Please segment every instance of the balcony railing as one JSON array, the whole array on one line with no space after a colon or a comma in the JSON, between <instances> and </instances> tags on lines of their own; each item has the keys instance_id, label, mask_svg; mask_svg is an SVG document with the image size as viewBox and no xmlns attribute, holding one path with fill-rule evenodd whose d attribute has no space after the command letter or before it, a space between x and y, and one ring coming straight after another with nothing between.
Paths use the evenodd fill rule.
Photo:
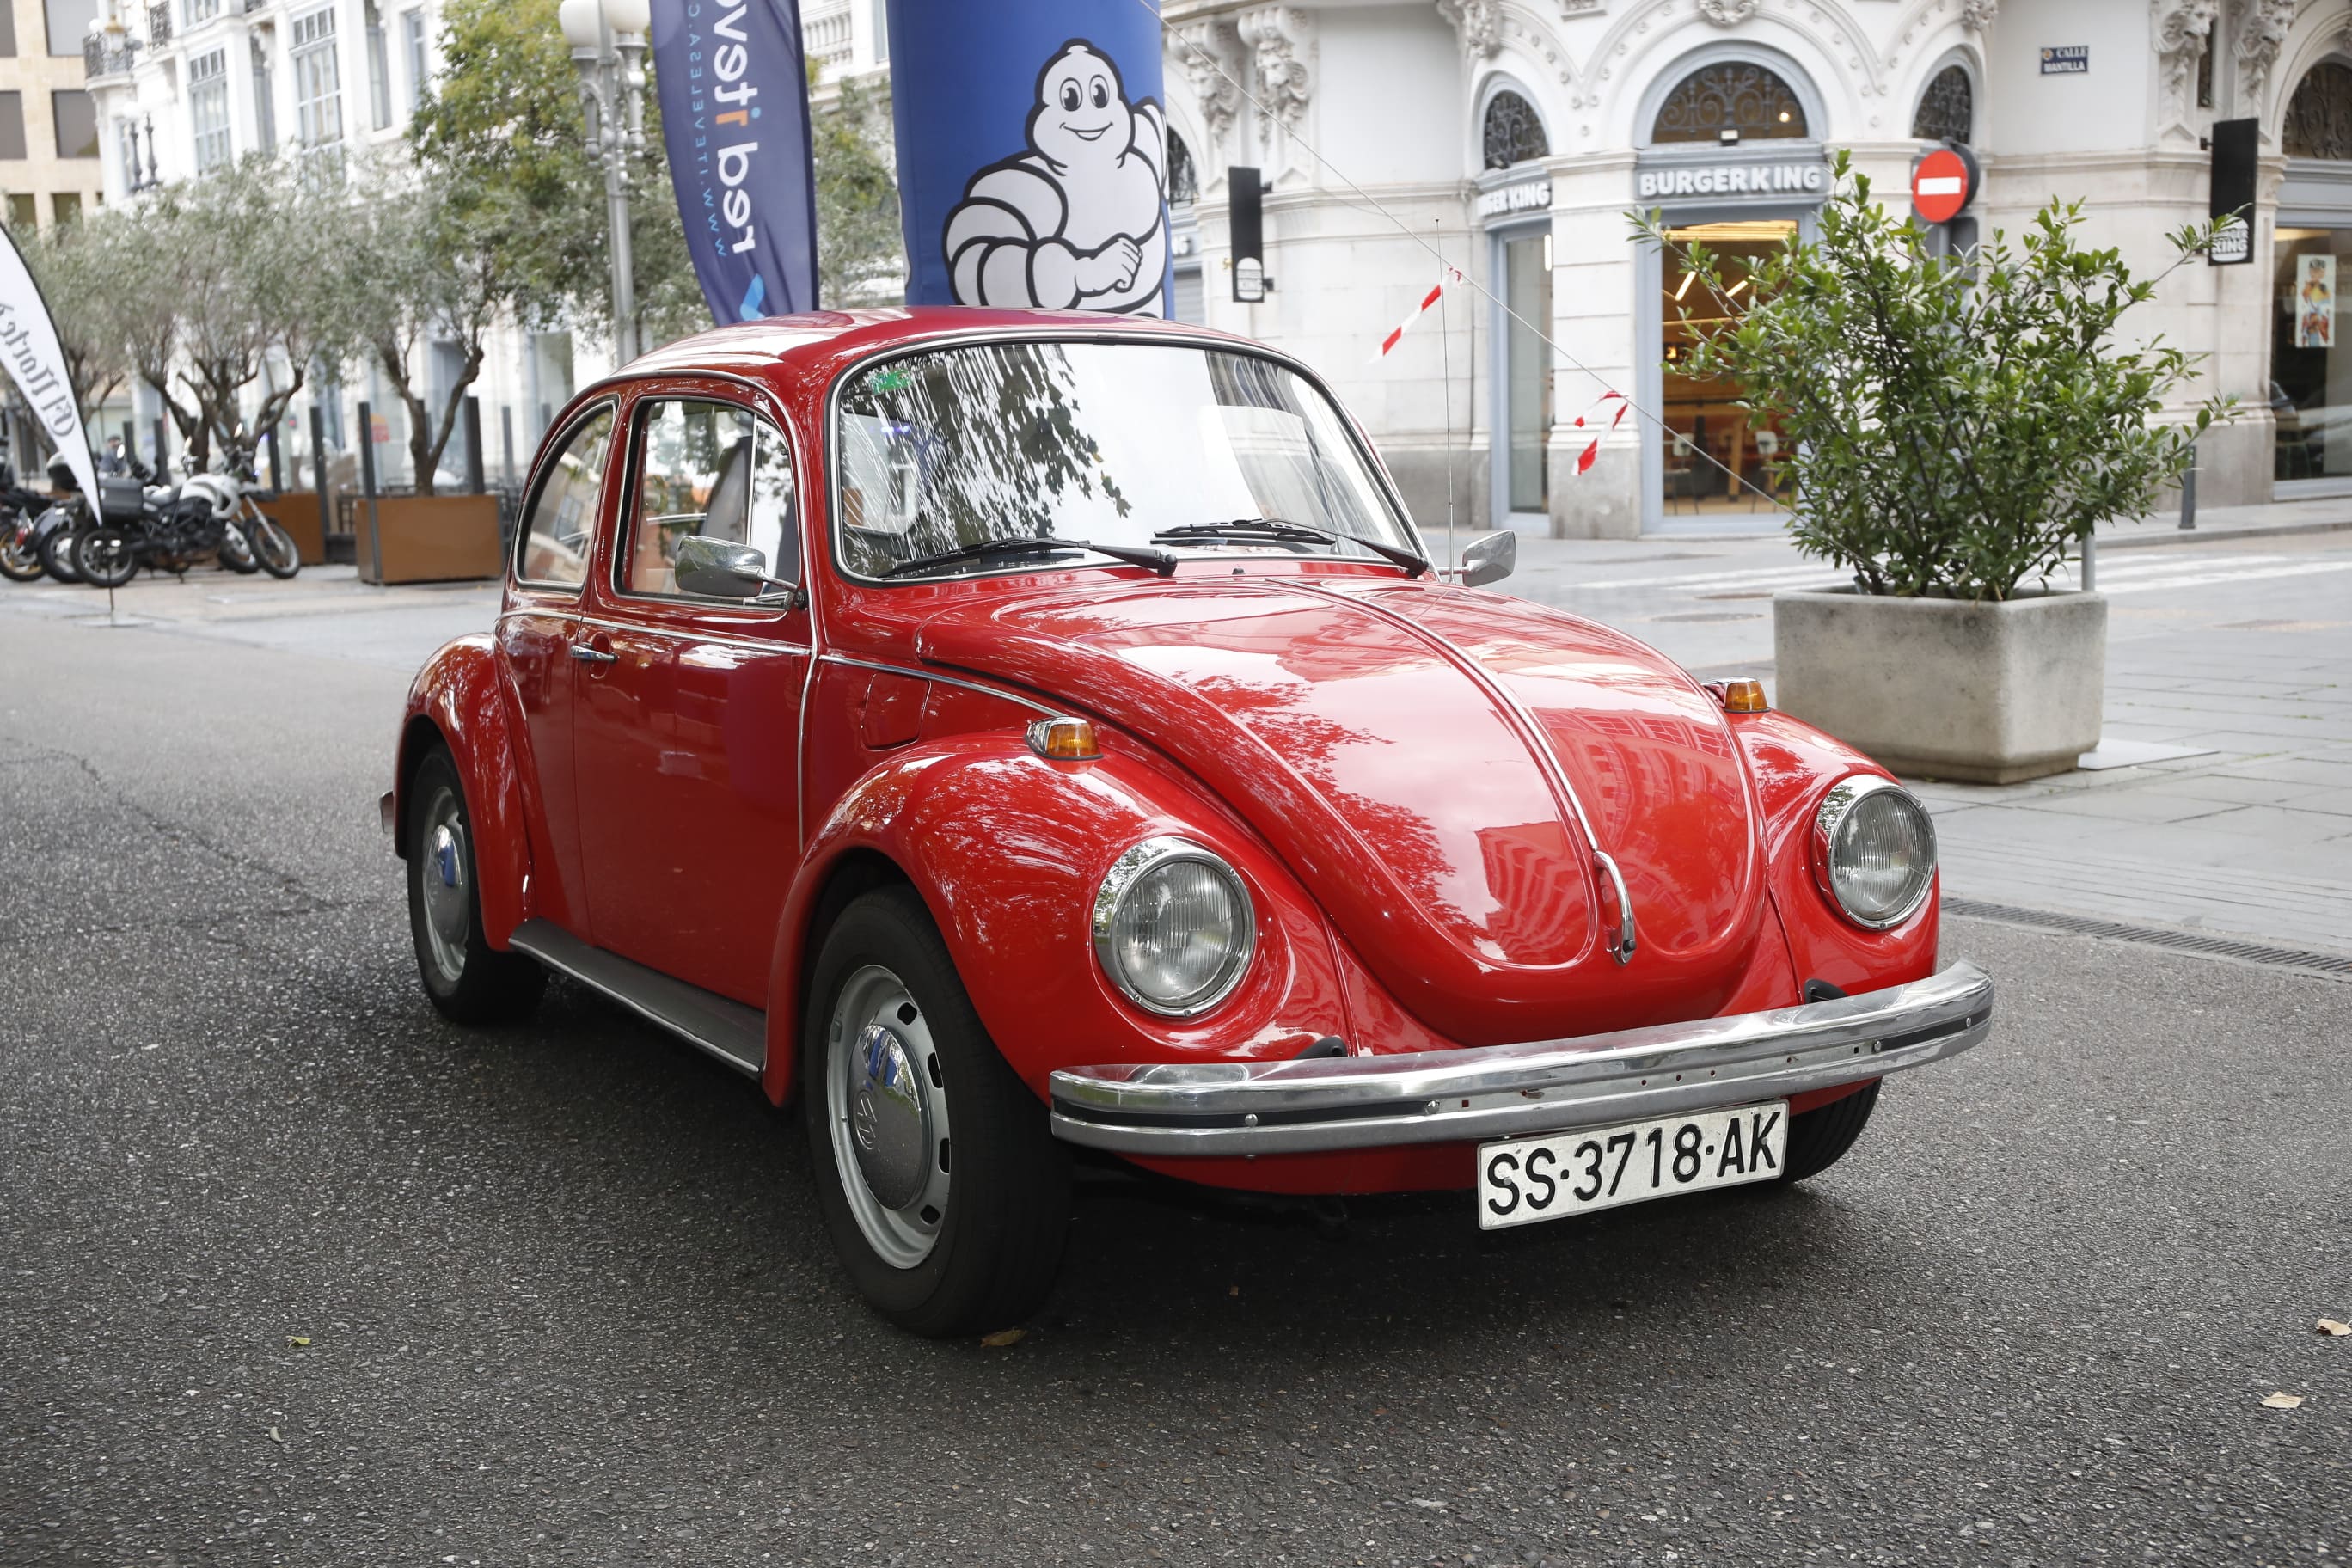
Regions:
<instances>
[{"instance_id":1,"label":"balcony railing","mask_svg":"<svg viewBox=\"0 0 2352 1568\"><path fill-rule=\"evenodd\" d=\"M168 42L173 34L173 8L168 0L160 0L147 7L148 34L151 45L159 47Z\"/></svg>"},{"instance_id":2,"label":"balcony railing","mask_svg":"<svg viewBox=\"0 0 2352 1568\"><path fill-rule=\"evenodd\" d=\"M828 68L846 64L853 53L853 18L847 4L826 4L821 0L819 5L811 6L802 21L805 52L823 68Z\"/></svg>"},{"instance_id":3,"label":"balcony railing","mask_svg":"<svg viewBox=\"0 0 2352 1568\"><path fill-rule=\"evenodd\" d=\"M100 34L85 37L83 49L86 79L92 79L129 74L135 63L135 56L140 46L137 40L121 36Z\"/></svg>"}]
</instances>

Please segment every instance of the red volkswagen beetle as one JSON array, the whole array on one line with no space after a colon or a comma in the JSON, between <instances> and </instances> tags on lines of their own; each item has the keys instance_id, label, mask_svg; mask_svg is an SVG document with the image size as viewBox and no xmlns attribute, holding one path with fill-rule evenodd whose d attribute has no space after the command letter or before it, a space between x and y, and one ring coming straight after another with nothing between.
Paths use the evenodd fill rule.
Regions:
<instances>
[{"instance_id":1,"label":"red volkswagen beetle","mask_svg":"<svg viewBox=\"0 0 2352 1568\"><path fill-rule=\"evenodd\" d=\"M784 318L708 333L648 355L572 401L532 470L497 630L448 644L414 682L383 813L406 865L415 948L427 994L453 1020L509 1019L532 1008L551 971L572 976L803 1106L824 1213L845 1267L878 1310L925 1334L1000 1326L1034 1308L1053 1281L1066 1225L1074 1149L1212 1185L1300 1194L1463 1189L1479 1226L1512 1226L1735 1183L1801 1180L1840 1158L1864 1128L1885 1074L1951 1057L1986 1036L1991 984L1965 963L1938 969L1934 835L1920 805L1870 760L1765 706L1752 682L1709 687L1620 632L1477 586L1508 571L1508 535L1482 542L1446 582L1365 437L1302 365L1245 341L1171 324L1023 312L923 310Z\"/></svg>"}]
</instances>

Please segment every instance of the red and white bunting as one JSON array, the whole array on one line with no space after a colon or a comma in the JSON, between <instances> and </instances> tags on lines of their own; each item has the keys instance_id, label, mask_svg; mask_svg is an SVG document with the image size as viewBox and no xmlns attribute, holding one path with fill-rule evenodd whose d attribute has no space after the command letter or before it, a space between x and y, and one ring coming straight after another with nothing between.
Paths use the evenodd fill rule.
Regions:
<instances>
[{"instance_id":1,"label":"red and white bunting","mask_svg":"<svg viewBox=\"0 0 2352 1568\"><path fill-rule=\"evenodd\" d=\"M1375 361L1387 357L1397 346L1406 332L1426 313L1439 303L1448 284L1459 284L1466 281L1465 275L1449 265L1444 268L1440 282L1431 288L1410 316L1381 339Z\"/></svg>"},{"instance_id":2,"label":"red and white bunting","mask_svg":"<svg viewBox=\"0 0 2352 1568\"><path fill-rule=\"evenodd\" d=\"M1604 392L1592 406L1572 422L1576 428L1595 427L1597 432L1578 456L1573 472L1580 477L1593 466L1602 437L1610 431L1613 431L1632 406L1624 395L1612 390ZM1610 410L1605 428L1600 427L1603 410Z\"/></svg>"}]
</instances>

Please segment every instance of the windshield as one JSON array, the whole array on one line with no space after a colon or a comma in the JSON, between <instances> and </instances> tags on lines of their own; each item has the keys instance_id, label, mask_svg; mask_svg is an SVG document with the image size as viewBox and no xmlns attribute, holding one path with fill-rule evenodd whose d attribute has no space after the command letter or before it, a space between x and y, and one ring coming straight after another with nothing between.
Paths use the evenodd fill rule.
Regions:
<instances>
[{"instance_id":1,"label":"windshield","mask_svg":"<svg viewBox=\"0 0 2352 1568\"><path fill-rule=\"evenodd\" d=\"M1416 552L1418 547L1330 402L1313 385L1278 363L1254 355L1172 344L1023 342L968 346L900 357L853 373L838 401L836 532L844 565L858 576L881 577L949 552L996 541L1049 538L1138 547L1168 531L1268 519L1340 536L1339 544L1294 539L1194 537L1160 541L1172 550L1277 549L1318 554L1374 554L1356 540ZM1046 569L1068 559L1034 553L941 562L940 572Z\"/></svg>"}]
</instances>

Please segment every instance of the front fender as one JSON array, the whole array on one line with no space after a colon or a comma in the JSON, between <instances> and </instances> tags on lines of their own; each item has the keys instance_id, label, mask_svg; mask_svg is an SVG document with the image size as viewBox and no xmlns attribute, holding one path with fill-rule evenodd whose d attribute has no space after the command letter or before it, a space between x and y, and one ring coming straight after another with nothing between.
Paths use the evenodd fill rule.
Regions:
<instances>
[{"instance_id":1,"label":"front fender","mask_svg":"<svg viewBox=\"0 0 2352 1568\"><path fill-rule=\"evenodd\" d=\"M765 1089L780 1104L790 1092L798 1063L804 980L823 936L816 919L838 877L881 856L913 885L935 920L978 1014L1008 1062L1042 1098L1055 1068L1095 1062L1294 1057L1321 1037L1349 1032L1330 933L1320 913L1276 859L1225 812L1121 737L1103 736L1104 756L1087 762L1052 762L1033 753L1017 732L956 735L895 752L850 788L815 832L786 903L771 973ZM1092 952L1090 922L1095 892L1112 861L1134 842L1176 833L1218 851L1241 873L1257 910L1256 949L1248 973L1231 996L1199 1019L1162 1019L1133 1006L1102 972Z\"/></svg>"},{"instance_id":2,"label":"front fender","mask_svg":"<svg viewBox=\"0 0 2352 1568\"><path fill-rule=\"evenodd\" d=\"M448 748L458 772L473 828L473 849L485 940L493 949L505 950L512 931L527 915L530 846L523 808L520 759L493 640L488 634L472 634L446 645L428 660L414 680L407 699L396 759L393 816L395 853L405 857L409 787L424 751L436 741Z\"/></svg>"},{"instance_id":3,"label":"front fender","mask_svg":"<svg viewBox=\"0 0 2352 1568\"><path fill-rule=\"evenodd\" d=\"M1811 824L1822 798L1838 780L1857 773L1893 778L1869 757L1788 714L1734 715L1733 727L1754 770L1763 811L1772 896L1801 983L1819 978L1853 994L1927 978L1934 973L1938 949L1940 884L1912 918L1886 931L1874 931L1854 925L1832 907L1812 876Z\"/></svg>"}]
</instances>

